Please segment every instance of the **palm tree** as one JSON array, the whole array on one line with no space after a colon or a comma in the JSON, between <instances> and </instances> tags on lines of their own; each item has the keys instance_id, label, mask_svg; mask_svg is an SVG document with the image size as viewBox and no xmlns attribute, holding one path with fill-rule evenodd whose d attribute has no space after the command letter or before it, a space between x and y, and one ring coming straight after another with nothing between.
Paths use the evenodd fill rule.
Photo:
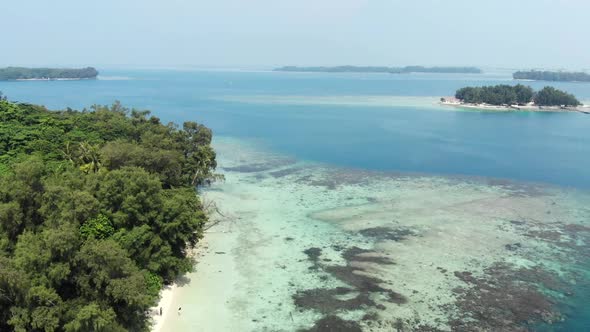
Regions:
<instances>
[{"instance_id":1,"label":"palm tree","mask_svg":"<svg viewBox=\"0 0 590 332\"><path fill-rule=\"evenodd\" d=\"M75 164L75 158L76 160L75 152L70 142L66 142L64 150L61 151L64 158L65 159L70 162L70 163Z\"/></svg>"},{"instance_id":2,"label":"palm tree","mask_svg":"<svg viewBox=\"0 0 590 332\"><path fill-rule=\"evenodd\" d=\"M92 145L87 142L81 142L80 145L80 154L79 159L82 164L81 168L87 172L90 171L97 173L101 166L101 163L99 149L97 145Z\"/></svg>"}]
</instances>

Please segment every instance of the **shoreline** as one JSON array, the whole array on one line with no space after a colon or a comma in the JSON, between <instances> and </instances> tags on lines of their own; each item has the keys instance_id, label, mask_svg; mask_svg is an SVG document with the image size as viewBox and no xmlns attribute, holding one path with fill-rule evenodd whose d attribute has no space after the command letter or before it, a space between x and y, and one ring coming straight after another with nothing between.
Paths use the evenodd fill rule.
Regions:
<instances>
[{"instance_id":1,"label":"shoreline","mask_svg":"<svg viewBox=\"0 0 590 332\"><path fill-rule=\"evenodd\" d=\"M163 287L160 291L160 297L156 306L150 308L149 312L152 322L150 332L158 332L165 331L163 328L167 320L169 320L174 309L174 299L178 297L179 293L179 289L186 281L186 277L191 272L178 276L176 280L172 283ZM203 253L208 247L206 240L203 237L194 248L190 249L188 255L192 258L195 270L199 262L198 258L202 257ZM158 314L161 307L162 309L162 315Z\"/></svg>"},{"instance_id":2,"label":"shoreline","mask_svg":"<svg viewBox=\"0 0 590 332\"><path fill-rule=\"evenodd\" d=\"M231 261L232 257L224 251L236 247L231 238L232 223L222 222L213 226L205 232L204 236L188 254L193 260L194 271L180 275L172 284L164 286L160 293L159 303L148 311L151 318L151 332L164 332L175 330L172 326L183 325L194 319L199 322L198 327L190 325L190 330L198 329L200 331L210 331L214 326L207 325L219 323L215 321L210 322L204 318L211 316L223 317L228 316L230 312L224 311L221 315L211 308L197 308L202 312L197 312L190 300L185 297L190 295L185 287L199 283L208 284L208 288L199 290L199 300L211 299L215 297L221 298L226 293L232 290L231 285L226 278L219 276L219 272L224 271L234 276L237 272L233 268ZM221 216L211 216L213 221ZM162 316L159 315L159 308L162 308ZM220 241L218 237L222 237L225 241ZM225 301L230 300L227 294ZM176 309L182 308L181 313ZM209 270L212 265L216 267Z\"/></svg>"},{"instance_id":3,"label":"shoreline","mask_svg":"<svg viewBox=\"0 0 590 332\"><path fill-rule=\"evenodd\" d=\"M160 299L157 306L150 308L150 314L152 321L151 332L158 332L162 331L164 323L167 319L172 311L171 305L174 298L177 292L178 287L175 281L173 284L164 287L160 292ZM162 310L162 314L160 317L159 312L160 307Z\"/></svg>"},{"instance_id":4,"label":"shoreline","mask_svg":"<svg viewBox=\"0 0 590 332\"><path fill-rule=\"evenodd\" d=\"M474 104L470 103L454 102L442 101L438 103L443 106L449 106L459 108L492 111L518 111L541 112L577 112L586 114L590 114L590 105L585 105L574 107L546 106L548 107L540 106L528 105L522 106L516 105L504 106L484 104Z\"/></svg>"}]
</instances>

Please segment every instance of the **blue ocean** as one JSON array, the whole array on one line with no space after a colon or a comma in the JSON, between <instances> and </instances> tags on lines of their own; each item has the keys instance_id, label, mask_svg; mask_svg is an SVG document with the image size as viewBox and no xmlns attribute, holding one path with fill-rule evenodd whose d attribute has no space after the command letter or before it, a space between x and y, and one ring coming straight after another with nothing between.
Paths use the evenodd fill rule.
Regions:
<instances>
[{"instance_id":1,"label":"blue ocean","mask_svg":"<svg viewBox=\"0 0 590 332\"><path fill-rule=\"evenodd\" d=\"M117 100L130 107L150 110L164 121L196 120L212 128L216 135L255 138L298 158L358 168L439 174L480 176L538 182L567 186L590 188L590 116L582 113L561 113L444 111L426 104L436 102L439 97L453 95L455 90L463 86L513 83L509 74L457 75L423 74L400 75L378 74L321 74L237 71L121 70L101 70L102 79L87 81L0 82L0 89L13 100L46 105L49 109L82 108L95 104L109 104ZM590 100L590 83L559 83L552 85L575 94L581 100ZM401 106L391 96L412 98ZM536 88L542 88L547 82L525 82Z\"/></svg>"}]
</instances>

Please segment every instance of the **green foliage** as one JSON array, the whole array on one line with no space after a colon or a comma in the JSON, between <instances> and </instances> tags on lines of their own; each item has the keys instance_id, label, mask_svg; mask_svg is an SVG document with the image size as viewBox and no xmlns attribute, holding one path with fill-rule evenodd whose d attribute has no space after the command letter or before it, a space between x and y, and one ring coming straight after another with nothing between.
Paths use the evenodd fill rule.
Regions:
<instances>
[{"instance_id":1,"label":"green foliage","mask_svg":"<svg viewBox=\"0 0 590 332\"><path fill-rule=\"evenodd\" d=\"M0 80L36 79L82 79L97 78L98 72L94 67L88 67L79 69L63 68L36 68L14 67L8 67L4 68L0 68Z\"/></svg>"},{"instance_id":2,"label":"green foliage","mask_svg":"<svg viewBox=\"0 0 590 332\"><path fill-rule=\"evenodd\" d=\"M530 86L526 86L519 84L515 86L514 87L514 91L516 95L516 103L520 105L523 105L528 103L532 100L534 96L534 92L532 88Z\"/></svg>"},{"instance_id":3,"label":"green foliage","mask_svg":"<svg viewBox=\"0 0 590 332\"><path fill-rule=\"evenodd\" d=\"M146 278L147 289L151 295L155 297L159 295L159 293L163 286L163 283L162 278L155 274L150 272L146 272L144 275L145 280Z\"/></svg>"},{"instance_id":4,"label":"green foliage","mask_svg":"<svg viewBox=\"0 0 590 332\"><path fill-rule=\"evenodd\" d=\"M97 239L104 239L109 237L113 234L115 230L110 221L105 215L101 214L94 218L93 218L84 223L80 228L80 232L83 237L87 238L91 237Z\"/></svg>"},{"instance_id":5,"label":"green foliage","mask_svg":"<svg viewBox=\"0 0 590 332\"><path fill-rule=\"evenodd\" d=\"M536 80L549 81L563 81L586 82L590 82L590 75L584 72L543 71L537 71L534 70L530 71L520 71L513 73L513 78L516 79Z\"/></svg>"},{"instance_id":6,"label":"green foliage","mask_svg":"<svg viewBox=\"0 0 590 332\"><path fill-rule=\"evenodd\" d=\"M206 218L194 186L207 184L220 177L213 172L216 166L215 153L211 147L211 130L199 124L187 121L181 129L173 125L165 125L145 111L129 110L116 103L111 106L92 106L91 111L77 112L73 111L51 112L40 106L0 102L0 331L144 331L149 329L146 311L156 302L161 286L193 268L186 251L200 239Z\"/></svg>"},{"instance_id":7,"label":"green foliage","mask_svg":"<svg viewBox=\"0 0 590 332\"><path fill-rule=\"evenodd\" d=\"M470 103L477 104L484 103L492 105L515 105L513 104L523 105L533 101L538 106L576 106L580 105L579 101L572 95L550 87L546 87L539 92L535 93L531 87L519 84L515 86L503 85L476 87L467 87L457 90L455 97L466 103Z\"/></svg>"},{"instance_id":8,"label":"green foliage","mask_svg":"<svg viewBox=\"0 0 590 332\"><path fill-rule=\"evenodd\" d=\"M581 105L574 95L565 92L551 87L545 87L536 94L534 98L535 104L541 106L577 106Z\"/></svg>"},{"instance_id":9,"label":"green foliage","mask_svg":"<svg viewBox=\"0 0 590 332\"><path fill-rule=\"evenodd\" d=\"M97 145L92 145L86 142L79 143L79 150L78 157L80 164L80 169L85 173L93 172L97 173L101 166L101 158L99 153L99 149Z\"/></svg>"},{"instance_id":10,"label":"green foliage","mask_svg":"<svg viewBox=\"0 0 590 332\"><path fill-rule=\"evenodd\" d=\"M65 324L64 329L67 332L103 331L106 332L125 331L116 321L116 315L113 308L101 309L99 305L95 303L90 303L79 308L72 320Z\"/></svg>"},{"instance_id":11,"label":"green foliage","mask_svg":"<svg viewBox=\"0 0 590 332\"><path fill-rule=\"evenodd\" d=\"M455 96L456 98L468 103L485 103L495 105L509 105L518 103L523 104L530 102L533 93L531 87L525 87L521 85L517 86L503 85L498 85L496 86L470 87L462 88L457 91ZM529 96L528 100L525 96Z\"/></svg>"}]
</instances>

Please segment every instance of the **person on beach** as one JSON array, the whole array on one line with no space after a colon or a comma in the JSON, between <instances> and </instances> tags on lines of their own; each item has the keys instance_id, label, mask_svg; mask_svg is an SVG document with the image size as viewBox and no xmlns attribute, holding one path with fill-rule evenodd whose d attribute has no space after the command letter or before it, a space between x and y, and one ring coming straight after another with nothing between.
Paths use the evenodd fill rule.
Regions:
<instances>
[{"instance_id":1,"label":"person on beach","mask_svg":"<svg viewBox=\"0 0 590 332\"><path fill-rule=\"evenodd\" d=\"M181 313L181 307L179 307L178 310L178 315L182 314Z\"/></svg>"},{"instance_id":2,"label":"person on beach","mask_svg":"<svg viewBox=\"0 0 590 332\"><path fill-rule=\"evenodd\" d=\"M159 314L161 317L162 315L162 307L160 307Z\"/></svg>"}]
</instances>

